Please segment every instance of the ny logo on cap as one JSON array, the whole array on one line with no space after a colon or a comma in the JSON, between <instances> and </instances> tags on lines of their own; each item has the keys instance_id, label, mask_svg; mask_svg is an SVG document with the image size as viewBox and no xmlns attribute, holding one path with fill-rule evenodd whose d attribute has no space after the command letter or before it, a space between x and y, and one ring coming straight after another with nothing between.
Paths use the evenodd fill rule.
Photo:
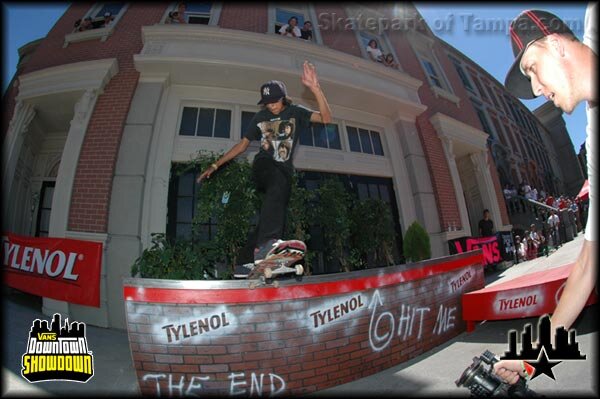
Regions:
<instances>
[{"instance_id":1,"label":"ny logo on cap","mask_svg":"<svg viewBox=\"0 0 600 399\"><path fill-rule=\"evenodd\" d=\"M270 89L269 87L265 87L264 89L263 87L263 96L269 96L270 94Z\"/></svg>"}]
</instances>

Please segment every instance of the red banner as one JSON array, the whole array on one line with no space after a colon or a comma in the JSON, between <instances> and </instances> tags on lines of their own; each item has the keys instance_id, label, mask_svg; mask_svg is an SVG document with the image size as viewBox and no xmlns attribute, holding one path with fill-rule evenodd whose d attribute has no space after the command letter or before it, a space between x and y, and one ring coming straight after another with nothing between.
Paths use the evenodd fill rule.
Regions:
<instances>
[{"instance_id":1,"label":"red banner","mask_svg":"<svg viewBox=\"0 0 600 399\"><path fill-rule=\"evenodd\" d=\"M2 236L2 256L5 282L11 287L32 294L72 303L96 307L100 307L100 279L102 259L102 243L62 238L45 238L20 236L9 233Z\"/></svg>"}]
</instances>

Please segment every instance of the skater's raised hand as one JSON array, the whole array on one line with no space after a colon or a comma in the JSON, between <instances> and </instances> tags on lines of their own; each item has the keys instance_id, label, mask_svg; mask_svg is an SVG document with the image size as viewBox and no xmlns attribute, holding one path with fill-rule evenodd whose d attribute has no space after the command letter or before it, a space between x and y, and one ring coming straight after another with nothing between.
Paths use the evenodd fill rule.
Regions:
<instances>
[{"instance_id":1,"label":"skater's raised hand","mask_svg":"<svg viewBox=\"0 0 600 399\"><path fill-rule=\"evenodd\" d=\"M311 90L320 88L315 66L307 61L305 61L303 65L302 83L306 86Z\"/></svg>"}]
</instances>

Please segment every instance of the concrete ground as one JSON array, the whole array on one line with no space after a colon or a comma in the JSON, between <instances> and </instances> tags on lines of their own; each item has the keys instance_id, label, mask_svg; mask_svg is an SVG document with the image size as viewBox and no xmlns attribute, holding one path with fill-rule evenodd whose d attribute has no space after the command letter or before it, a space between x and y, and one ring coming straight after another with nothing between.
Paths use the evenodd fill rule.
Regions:
<instances>
[{"instance_id":1,"label":"concrete ground","mask_svg":"<svg viewBox=\"0 0 600 399\"><path fill-rule=\"evenodd\" d=\"M128 343L127 331L87 326L87 340L94 357L95 375L87 384L61 381L30 384L20 374L21 357L26 349L27 337L34 318L49 319L41 313L38 298L5 288L3 296L4 320L2 378L2 396L12 397L19 396L138 396L138 388ZM511 328L521 332L525 324L531 323L537 332L537 318L482 322L473 333L462 333L450 341L411 360L374 375L353 382L318 392L315 397L341 396L405 396L468 397L468 389L456 387L455 382L476 357L487 349L499 355L508 349L507 334ZM587 360L565 361L552 368L556 381L544 375L531 381L529 387L538 393L550 397L598 397L597 371L597 304L584 309L574 326L581 352L587 355ZM575 261L583 242L583 235L579 236L550 255L487 274L486 283L490 285L528 273L560 266Z\"/></svg>"}]
</instances>

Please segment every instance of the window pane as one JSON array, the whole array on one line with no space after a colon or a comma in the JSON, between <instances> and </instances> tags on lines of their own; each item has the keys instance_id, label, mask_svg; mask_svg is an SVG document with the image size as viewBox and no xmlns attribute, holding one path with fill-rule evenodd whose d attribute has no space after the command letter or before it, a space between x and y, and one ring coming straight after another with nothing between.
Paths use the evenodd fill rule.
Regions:
<instances>
[{"instance_id":1,"label":"window pane","mask_svg":"<svg viewBox=\"0 0 600 399\"><path fill-rule=\"evenodd\" d=\"M327 132L326 127L322 124L318 123L314 123L316 124L313 124L313 129L315 144L316 147L328 148L327 141Z\"/></svg>"},{"instance_id":2,"label":"window pane","mask_svg":"<svg viewBox=\"0 0 600 399\"><path fill-rule=\"evenodd\" d=\"M360 142L359 139L357 129L353 127L348 126L347 129L348 137L350 146L350 150L354 152L361 152Z\"/></svg>"},{"instance_id":3,"label":"window pane","mask_svg":"<svg viewBox=\"0 0 600 399\"><path fill-rule=\"evenodd\" d=\"M363 153L373 154L373 151L370 138L369 131L365 129L359 129L360 137L361 144Z\"/></svg>"},{"instance_id":4,"label":"window pane","mask_svg":"<svg viewBox=\"0 0 600 399\"><path fill-rule=\"evenodd\" d=\"M304 15L299 12L277 8L276 11L276 22L282 25L287 24L289 19L292 17L296 17L298 20L298 28L302 27L304 23Z\"/></svg>"},{"instance_id":5,"label":"window pane","mask_svg":"<svg viewBox=\"0 0 600 399\"><path fill-rule=\"evenodd\" d=\"M381 200L387 203L390 203L390 195L389 190L387 185L379 185L380 197Z\"/></svg>"},{"instance_id":6,"label":"window pane","mask_svg":"<svg viewBox=\"0 0 600 399\"><path fill-rule=\"evenodd\" d=\"M358 183L357 186L359 200L361 200L361 201L369 198L369 195L368 188L367 184L362 183Z\"/></svg>"},{"instance_id":7,"label":"window pane","mask_svg":"<svg viewBox=\"0 0 600 399\"><path fill-rule=\"evenodd\" d=\"M186 13L210 13L211 9L212 3L208 2L186 2Z\"/></svg>"},{"instance_id":8,"label":"window pane","mask_svg":"<svg viewBox=\"0 0 600 399\"><path fill-rule=\"evenodd\" d=\"M193 196L194 180L195 176L194 173L186 173L186 174L179 176L178 187L178 196Z\"/></svg>"},{"instance_id":9,"label":"window pane","mask_svg":"<svg viewBox=\"0 0 600 399\"><path fill-rule=\"evenodd\" d=\"M203 16L191 15L189 16L188 17L188 21L186 21L190 24L199 24L208 25L210 21L210 17L206 16Z\"/></svg>"},{"instance_id":10,"label":"window pane","mask_svg":"<svg viewBox=\"0 0 600 399\"><path fill-rule=\"evenodd\" d=\"M187 135L194 136L196 129L196 124L198 112L198 108L184 107L182 117L179 134L182 135Z\"/></svg>"},{"instance_id":11,"label":"window pane","mask_svg":"<svg viewBox=\"0 0 600 399\"><path fill-rule=\"evenodd\" d=\"M49 231L49 223L51 212L48 210L43 210L41 211L40 220L40 231Z\"/></svg>"},{"instance_id":12,"label":"window pane","mask_svg":"<svg viewBox=\"0 0 600 399\"><path fill-rule=\"evenodd\" d=\"M341 150L341 142L339 134L339 129L337 124L328 124L327 127L327 133L329 144L329 148L332 149L336 149Z\"/></svg>"},{"instance_id":13,"label":"window pane","mask_svg":"<svg viewBox=\"0 0 600 399\"><path fill-rule=\"evenodd\" d=\"M177 199L177 217L176 222L182 222L191 223L192 219L193 201L191 197L182 197Z\"/></svg>"},{"instance_id":14,"label":"window pane","mask_svg":"<svg viewBox=\"0 0 600 399\"><path fill-rule=\"evenodd\" d=\"M213 128L215 109L200 108L200 112L198 121L197 136L212 137L213 135Z\"/></svg>"},{"instance_id":15,"label":"window pane","mask_svg":"<svg viewBox=\"0 0 600 399\"><path fill-rule=\"evenodd\" d=\"M116 16L120 11L124 4L125 3L105 3L103 7L93 16L93 18L100 17L104 17L104 16L107 12L111 14L112 16Z\"/></svg>"},{"instance_id":16,"label":"window pane","mask_svg":"<svg viewBox=\"0 0 600 399\"><path fill-rule=\"evenodd\" d=\"M379 195L378 186L377 184L370 184L368 185L369 193L369 197L373 199L379 199Z\"/></svg>"},{"instance_id":17,"label":"window pane","mask_svg":"<svg viewBox=\"0 0 600 399\"><path fill-rule=\"evenodd\" d=\"M44 208L51 208L52 206L52 202L54 190L54 187L46 186L44 192L44 196L41 207Z\"/></svg>"},{"instance_id":18,"label":"window pane","mask_svg":"<svg viewBox=\"0 0 600 399\"><path fill-rule=\"evenodd\" d=\"M300 145L314 146L313 139L313 125L311 124L310 128L306 129L302 129L300 134L299 141Z\"/></svg>"},{"instance_id":19,"label":"window pane","mask_svg":"<svg viewBox=\"0 0 600 399\"><path fill-rule=\"evenodd\" d=\"M178 223L176 226L176 238L181 239L190 239L192 235L192 231L191 224L189 223Z\"/></svg>"},{"instance_id":20,"label":"window pane","mask_svg":"<svg viewBox=\"0 0 600 399\"><path fill-rule=\"evenodd\" d=\"M241 118L241 137L244 137L249 127L251 121L254 115L254 113L252 112L242 111Z\"/></svg>"},{"instance_id":21,"label":"window pane","mask_svg":"<svg viewBox=\"0 0 600 399\"><path fill-rule=\"evenodd\" d=\"M215 126L214 137L226 138L230 138L231 116L231 111L227 110L219 109L216 114L216 121Z\"/></svg>"},{"instance_id":22,"label":"window pane","mask_svg":"<svg viewBox=\"0 0 600 399\"><path fill-rule=\"evenodd\" d=\"M384 155L381 141L379 133L374 131L371 131L371 135L373 146L374 154L383 156Z\"/></svg>"},{"instance_id":23,"label":"window pane","mask_svg":"<svg viewBox=\"0 0 600 399\"><path fill-rule=\"evenodd\" d=\"M209 225L205 224L203 224L199 226L198 231L198 237L200 241L209 241L210 239L209 229Z\"/></svg>"},{"instance_id":24,"label":"window pane","mask_svg":"<svg viewBox=\"0 0 600 399\"><path fill-rule=\"evenodd\" d=\"M441 88L442 88L442 86L440 80L435 77L432 76L430 77L433 83L437 86Z\"/></svg>"}]
</instances>

